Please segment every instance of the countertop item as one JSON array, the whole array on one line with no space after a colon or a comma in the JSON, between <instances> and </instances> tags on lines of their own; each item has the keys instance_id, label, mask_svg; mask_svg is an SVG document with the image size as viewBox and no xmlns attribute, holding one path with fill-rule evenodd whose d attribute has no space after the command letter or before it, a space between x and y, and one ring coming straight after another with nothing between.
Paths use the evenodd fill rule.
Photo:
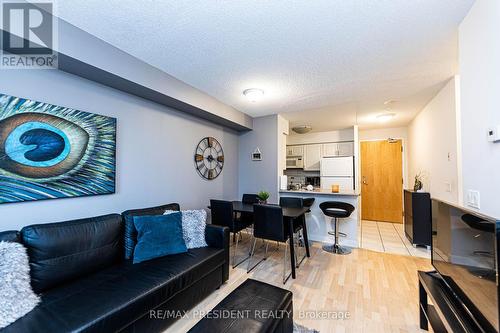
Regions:
<instances>
[{"instance_id":1,"label":"countertop item","mask_svg":"<svg viewBox=\"0 0 500 333\"><path fill-rule=\"evenodd\" d=\"M315 189L312 191L310 191L303 189L299 190L280 190L280 193L292 193L296 194L315 195L321 195L342 196L357 196L361 195L357 192L352 190L343 190L341 189L339 193L332 193L331 190L321 189Z\"/></svg>"}]
</instances>

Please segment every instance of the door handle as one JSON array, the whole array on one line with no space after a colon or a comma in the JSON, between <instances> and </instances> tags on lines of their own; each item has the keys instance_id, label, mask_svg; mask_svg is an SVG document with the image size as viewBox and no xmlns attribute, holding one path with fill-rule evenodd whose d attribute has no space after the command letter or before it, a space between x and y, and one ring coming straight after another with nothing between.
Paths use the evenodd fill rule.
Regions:
<instances>
[{"instance_id":1,"label":"door handle","mask_svg":"<svg viewBox=\"0 0 500 333\"><path fill-rule=\"evenodd\" d=\"M367 180L366 182L366 178L364 175L362 178L362 182L364 185L368 185Z\"/></svg>"}]
</instances>

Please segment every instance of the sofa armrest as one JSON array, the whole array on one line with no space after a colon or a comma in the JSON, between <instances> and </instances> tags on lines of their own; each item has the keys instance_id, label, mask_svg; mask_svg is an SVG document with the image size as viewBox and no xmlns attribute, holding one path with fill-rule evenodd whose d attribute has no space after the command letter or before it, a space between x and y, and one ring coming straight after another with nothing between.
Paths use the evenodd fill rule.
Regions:
<instances>
[{"instance_id":1,"label":"sofa armrest","mask_svg":"<svg viewBox=\"0 0 500 333\"><path fill-rule=\"evenodd\" d=\"M229 276L229 262L230 258L229 251L229 244L230 236L228 227L214 225L212 224L207 224L205 231L205 239L208 245L208 246L224 250L225 262L223 266L223 272L222 281L224 282L228 280Z\"/></svg>"},{"instance_id":2,"label":"sofa armrest","mask_svg":"<svg viewBox=\"0 0 500 333\"><path fill-rule=\"evenodd\" d=\"M208 245L211 247L222 249L229 249L229 228L227 227L210 224L207 224L205 231L205 239Z\"/></svg>"}]
</instances>

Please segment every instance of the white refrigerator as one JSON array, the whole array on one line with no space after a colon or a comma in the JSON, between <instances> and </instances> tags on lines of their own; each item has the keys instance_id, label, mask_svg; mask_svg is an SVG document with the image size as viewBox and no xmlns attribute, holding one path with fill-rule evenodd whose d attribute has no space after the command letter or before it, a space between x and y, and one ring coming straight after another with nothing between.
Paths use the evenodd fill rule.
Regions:
<instances>
[{"instance_id":1,"label":"white refrigerator","mask_svg":"<svg viewBox=\"0 0 500 333\"><path fill-rule=\"evenodd\" d=\"M322 158L320 164L321 188L324 189L331 190L331 185L339 185L340 191L350 191L354 190L354 156L348 157L334 157Z\"/></svg>"}]
</instances>

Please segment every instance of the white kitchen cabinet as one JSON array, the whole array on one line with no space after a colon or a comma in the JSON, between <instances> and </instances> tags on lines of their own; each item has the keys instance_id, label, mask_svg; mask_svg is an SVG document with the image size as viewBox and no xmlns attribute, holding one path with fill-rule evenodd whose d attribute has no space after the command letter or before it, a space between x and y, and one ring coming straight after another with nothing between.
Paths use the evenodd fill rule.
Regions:
<instances>
[{"instance_id":1,"label":"white kitchen cabinet","mask_svg":"<svg viewBox=\"0 0 500 333\"><path fill-rule=\"evenodd\" d=\"M290 156L295 156L293 157L300 156L302 157L304 154L304 146L300 145L295 145L291 146L287 146L287 157Z\"/></svg>"},{"instance_id":2,"label":"white kitchen cabinet","mask_svg":"<svg viewBox=\"0 0 500 333\"><path fill-rule=\"evenodd\" d=\"M349 156L353 156L354 154L354 143L352 142L341 142L339 143L329 143L323 144L323 157Z\"/></svg>"},{"instance_id":3,"label":"white kitchen cabinet","mask_svg":"<svg viewBox=\"0 0 500 333\"><path fill-rule=\"evenodd\" d=\"M302 168L306 171L319 171L320 169L320 161L322 157L322 145L320 144L312 144L308 145L305 145L304 148L304 156L303 154L304 168Z\"/></svg>"},{"instance_id":4,"label":"white kitchen cabinet","mask_svg":"<svg viewBox=\"0 0 500 333\"><path fill-rule=\"evenodd\" d=\"M338 156L354 156L354 142L340 142L342 143L338 143Z\"/></svg>"},{"instance_id":5,"label":"white kitchen cabinet","mask_svg":"<svg viewBox=\"0 0 500 333\"><path fill-rule=\"evenodd\" d=\"M322 145L323 155L323 157L327 157L338 156L338 147L337 143L327 143Z\"/></svg>"}]
</instances>

